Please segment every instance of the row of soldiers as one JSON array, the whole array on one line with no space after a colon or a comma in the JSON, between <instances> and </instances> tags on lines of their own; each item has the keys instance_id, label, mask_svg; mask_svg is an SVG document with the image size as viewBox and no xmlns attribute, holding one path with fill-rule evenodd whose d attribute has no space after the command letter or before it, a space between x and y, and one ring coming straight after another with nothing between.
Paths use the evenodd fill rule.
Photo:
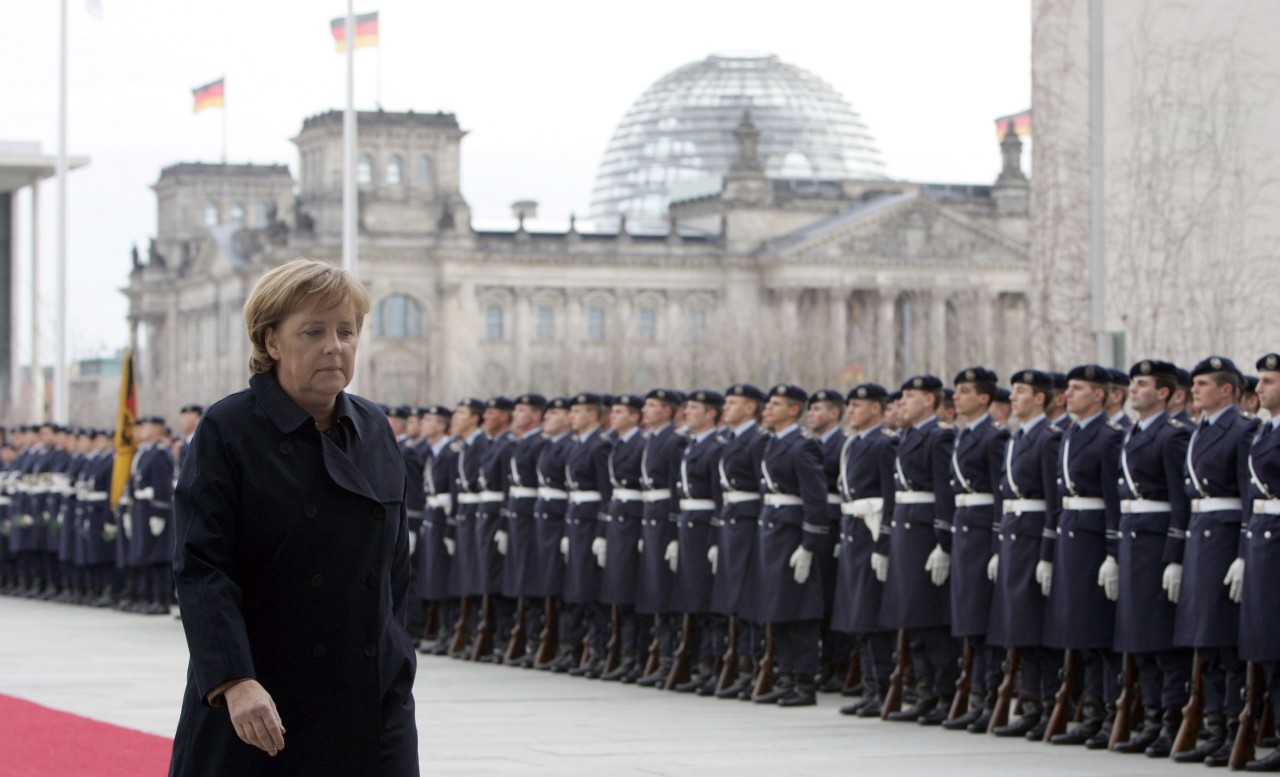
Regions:
<instances>
[{"instance_id":1,"label":"row of soldiers","mask_svg":"<svg viewBox=\"0 0 1280 777\"><path fill-rule=\"evenodd\" d=\"M178 466L204 409L197 404L182 407L181 435L172 440L162 416L141 417L133 428L134 453L127 482L115 508L110 501L115 461L115 431L101 428L65 428L50 422L14 428L0 453L4 459L0 475L0 594L116 609L143 614L168 614L174 600L171 568L173 551L172 495Z\"/></svg>"},{"instance_id":2,"label":"row of soldiers","mask_svg":"<svg viewBox=\"0 0 1280 777\"><path fill-rule=\"evenodd\" d=\"M962 370L948 388L934 375L913 376L894 394L871 382L847 392L735 384L725 391L656 389L644 394L466 399L457 406L391 410L413 483L407 504L414 533L412 594L421 603L422 651L785 707L813 705L819 689L863 696L840 713L1224 766L1280 771L1280 751L1251 761L1263 700L1280 690L1280 601L1267 591L1280 565L1280 433L1253 413L1280 416L1280 354L1267 354L1252 382L1226 357L1209 357L1187 372L1166 361L1142 360L1126 372L1084 364L1063 375L1028 369L1011 376L1009 427L992 412L1003 400L996 374L982 366ZM960 419L959 430L941 416L949 404Z\"/></svg>"}]
</instances>

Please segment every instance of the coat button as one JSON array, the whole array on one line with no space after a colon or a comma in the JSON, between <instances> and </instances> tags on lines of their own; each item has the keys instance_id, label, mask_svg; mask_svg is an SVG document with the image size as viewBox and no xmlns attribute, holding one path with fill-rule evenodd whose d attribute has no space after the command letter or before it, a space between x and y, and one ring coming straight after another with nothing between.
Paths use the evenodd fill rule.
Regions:
<instances>
[{"instance_id":1,"label":"coat button","mask_svg":"<svg viewBox=\"0 0 1280 777\"><path fill-rule=\"evenodd\" d=\"M280 442L279 449L280 453L284 455L288 455L292 453L294 449L294 447L292 443L288 441Z\"/></svg>"},{"instance_id":2,"label":"coat button","mask_svg":"<svg viewBox=\"0 0 1280 777\"><path fill-rule=\"evenodd\" d=\"M316 506L312 504L305 504L303 510L304 516L308 518L313 518L317 516L318 511Z\"/></svg>"},{"instance_id":3,"label":"coat button","mask_svg":"<svg viewBox=\"0 0 1280 777\"><path fill-rule=\"evenodd\" d=\"M968 526L963 526L962 529L963 532L968 532L970 531L970 527Z\"/></svg>"},{"instance_id":4,"label":"coat button","mask_svg":"<svg viewBox=\"0 0 1280 777\"><path fill-rule=\"evenodd\" d=\"M1074 538L1075 536L1073 531L1069 531L1068 534L1069 538Z\"/></svg>"},{"instance_id":5,"label":"coat button","mask_svg":"<svg viewBox=\"0 0 1280 777\"><path fill-rule=\"evenodd\" d=\"M368 643L363 646L363 651L364 655L371 658L376 656L378 651L376 645L372 643Z\"/></svg>"},{"instance_id":6,"label":"coat button","mask_svg":"<svg viewBox=\"0 0 1280 777\"><path fill-rule=\"evenodd\" d=\"M1264 538L1269 539L1271 538L1272 534L1272 532L1268 530L1264 532Z\"/></svg>"},{"instance_id":7,"label":"coat button","mask_svg":"<svg viewBox=\"0 0 1280 777\"><path fill-rule=\"evenodd\" d=\"M311 577L310 584L313 588L318 588L323 585L324 579L321 574L316 574Z\"/></svg>"},{"instance_id":8,"label":"coat button","mask_svg":"<svg viewBox=\"0 0 1280 777\"><path fill-rule=\"evenodd\" d=\"M1131 537L1134 539L1136 539L1138 535L1136 531L1132 531L1131 533Z\"/></svg>"},{"instance_id":9,"label":"coat button","mask_svg":"<svg viewBox=\"0 0 1280 777\"><path fill-rule=\"evenodd\" d=\"M326 653L326 647L322 644L317 644L313 646L312 655L316 658L323 658Z\"/></svg>"},{"instance_id":10,"label":"coat button","mask_svg":"<svg viewBox=\"0 0 1280 777\"><path fill-rule=\"evenodd\" d=\"M376 575L371 574L366 576L365 580L366 586L372 589L376 589L378 585L378 579Z\"/></svg>"},{"instance_id":11,"label":"coat button","mask_svg":"<svg viewBox=\"0 0 1280 777\"><path fill-rule=\"evenodd\" d=\"M1204 530L1204 535L1205 537L1209 537L1211 536L1211 532L1209 529L1205 529L1207 530Z\"/></svg>"},{"instance_id":12,"label":"coat button","mask_svg":"<svg viewBox=\"0 0 1280 777\"><path fill-rule=\"evenodd\" d=\"M380 505L373 508L373 517L378 520L383 519L385 515L385 509Z\"/></svg>"}]
</instances>

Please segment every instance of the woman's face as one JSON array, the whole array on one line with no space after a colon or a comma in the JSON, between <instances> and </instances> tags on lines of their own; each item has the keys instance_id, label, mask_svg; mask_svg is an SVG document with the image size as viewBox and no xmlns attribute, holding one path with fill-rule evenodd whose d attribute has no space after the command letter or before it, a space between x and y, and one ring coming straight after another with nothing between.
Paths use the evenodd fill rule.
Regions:
<instances>
[{"instance_id":1,"label":"woman's face","mask_svg":"<svg viewBox=\"0 0 1280 777\"><path fill-rule=\"evenodd\" d=\"M266 340L268 353L277 361L276 372L282 388L293 398L304 406L329 403L349 384L353 376L358 338L358 329L353 307L349 304L324 310L311 307L296 310L282 321L279 327L269 330Z\"/></svg>"}]
</instances>

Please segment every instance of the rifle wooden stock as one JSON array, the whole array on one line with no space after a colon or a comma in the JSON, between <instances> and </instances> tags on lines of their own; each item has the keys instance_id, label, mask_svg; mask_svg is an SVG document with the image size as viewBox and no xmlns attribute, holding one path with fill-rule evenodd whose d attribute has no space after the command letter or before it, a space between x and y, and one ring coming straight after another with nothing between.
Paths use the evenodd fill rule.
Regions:
<instances>
[{"instance_id":1,"label":"rifle wooden stock","mask_svg":"<svg viewBox=\"0 0 1280 777\"><path fill-rule=\"evenodd\" d=\"M455 623L449 650L449 655L464 654L469 637L470 597L462 597L460 604L459 618Z\"/></svg>"},{"instance_id":2,"label":"rifle wooden stock","mask_svg":"<svg viewBox=\"0 0 1280 777\"><path fill-rule=\"evenodd\" d=\"M759 662L756 682L753 690L752 699L757 698L773 691L774 681L775 647L773 628L772 624L766 624L766 642L764 654Z\"/></svg>"},{"instance_id":3,"label":"rifle wooden stock","mask_svg":"<svg viewBox=\"0 0 1280 777\"><path fill-rule=\"evenodd\" d=\"M997 690L996 699L988 729L988 733L1008 724L1014 696L1014 690L1017 683L1017 677L1020 667L1020 653L1018 647L1012 647L1008 649L1003 667L1004 673L1001 683Z\"/></svg>"},{"instance_id":4,"label":"rifle wooden stock","mask_svg":"<svg viewBox=\"0 0 1280 777\"><path fill-rule=\"evenodd\" d=\"M1245 705L1239 717L1239 728L1229 759L1229 768L1236 771L1242 770L1248 762L1256 758L1257 726L1261 713L1258 709L1261 705L1264 692L1263 671L1257 663L1250 661L1247 666L1247 687Z\"/></svg>"},{"instance_id":5,"label":"rifle wooden stock","mask_svg":"<svg viewBox=\"0 0 1280 777\"><path fill-rule=\"evenodd\" d=\"M1072 716L1072 700L1073 690L1078 676L1080 664L1080 653L1073 649L1067 649L1064 656L1063 677L1062 683L1054 698L1054 705L1043 740L1047 742L1054 736L1066 731L1068 723Z\"/></svg>"},{"instance_id":6,"label":"rifle wooden stock","mask_svg":"<svg viewBox=\"0 0 1280 777\"><path fill-rule=\"evenodd\" d=\"M960 674L956 682L956 690L950 710L948 718L953 720L962 716L968 711L972 683L971 676L974 660L974 649L969 638L965 637L964 642L963 653L960 668Z\"/></svg>"},{"instance_id":7,"label":"rifle wooden stock","mask_svg":"<svg viewBox=\"0 0 1280 777\"><path fill-rule=\"evenodd\" d=\"M860 648L855 647L852 652L849 661L849 665L844 678L843 689L848 689L859 688L863 685L862 668L861 662L862 658Z\"/></svg>"},{"instance_id":8,"label":"rifle wooden stock","mask_svg":"<svg viewBox=\"0 0 1280 777\"><path fill-rule=\"evenodd\" d=\"M1130 741L1133 729L1141 712L1138 686L1136 660L1132 654L1126 652L1123 656L1123 665L1120 695L1116 703L1116 712L1108 745L1108 749L1113 749L1120 743Z\"/></svg>"},{"instance_id":9,"label":"rifle wooden stock","mask_svg":"<svg viewBox=\"0 0 1280 777\"><path fill-rule=\"evenodd\" d=\"M603 674L607 674L613 671L621 664L622 620L621 613L618 605L613 605L611 612L611 623L610 638L606 646Z\"/></svg>"},{"instance_id":10,"label":"rifle wooden stock","mask_svg":"<svg viewBox=\"0 0 1280 777\"><path fill-rule=\"evenodd\" d=\"M690 680L690 655L692 651L693 631L693 616L687 613L683 615L681 638L673 657L671 670L665 682L665 687L668 691Z\"/></svg>"},{"instance_id":11,"label":"rifle wooden stock","mask_svg":"<svg viewBox=\"0 0 1280 777\"><path fill-rule=\"evenodd\" d=\"M523 658L526 652L526 631L525 627L526 611L526 599L522 596L518 601L514 624L504 655L504 662L510 663Z\"/></svg>"},{"instance_id":12,"label":"rifle wooden stock","mask_svg":"<svg viewBox=\"0 0 1280 777\"><path fill-rule=\"evenodd\" d=\"M905 629L899 629L897 638L896 665L889 679L889 687L882 708L882 719L887 720L890 715L901 710L905 682L907 673L910 667L910 651L908 637Z\"/></svg>"},{"instance_id":13,"label":"rifle wooden stock","mask_svg":"<svg viewBox=\"0 0 1280 777\"><path fill-rule=\"evenodd\" d=\"M545 610L544 627L540 635L538 650L535 659L535 666L541 666L554 660L558 649L558 640L557 636L558 620L556 601L554 597L547 596L545 600Z\"/></svg>"},{"instance_id":14,"label":"rifle wooden stock","mask_svg":"<svg viewBox=\"0 0 1280 777\"><path fill-rule=\"evenodd\" d=\"M661 661L661 648L660 643L662 615L655 615L653 619L653 637L648 648L644 669L642 674L646 677L652 675L656 672Z\"/></svg>"},{"instance_id":15,"label":"rifle wooden stock","mask_svg":"<svg viewBox=\"0 0 1280 777\"><path fill-rule=\"evenodd\" d=\"M491 598L489 594L484 594L481 600L480 618L472 651L471 660L478 662L493 652L493 638L494 634L493 621L493 607Z\"/></svg>"},{"instance_id":16,"label":"rifle wooden stock","mask_svg":"<svg viewBox=\"0 0 1280 777\"><path fill-rule=\"evenodd\" d=\"M1170 753L1175 755L1195 748L1202 723L1204 703L1202 684L1202 666L1197 650L1193 657L1194 662L1191 685L1189 691L1189 699L1182 711L1182 722Z\"/></svg>"},{"instance_id":17,"label":"rifle wooden stock","mask_svg":"<svg viewBox=\"0 0 1280 777\"><path fill-rule=\"evenodd\" d=\"M717 692L725 690L735 684L738 680L738 670L739 656L738 652L739 630L739 624L736 616L730 616L728 628L728 642L722 658L722 666L716 688Z\"/></svg>"}]
</instances>

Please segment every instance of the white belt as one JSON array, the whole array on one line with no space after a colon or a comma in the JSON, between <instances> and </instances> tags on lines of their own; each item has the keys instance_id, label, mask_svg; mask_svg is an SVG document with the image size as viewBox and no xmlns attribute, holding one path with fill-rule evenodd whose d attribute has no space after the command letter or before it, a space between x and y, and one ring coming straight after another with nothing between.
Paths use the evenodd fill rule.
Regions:
<instances>
[{"instance_id":1,"label":"white belt","mask_svg":"<svg viewBox=\"0 0 1280 777\"><path fill-rule=\"evenodd\" d=\"M884 503L883 498L877 497L863 498L848 502L842 503L841 508L842 514L858 516L865 516L872 513L878 513L883 511Z\"/></svg>"},{"instance_id":2,"label":"white belt","mask_svg":"<svg viewBox=\"0 0 1280 777\"><path fill-rule=\"evenodd\" d=\"M680 499L679 506L681 511L711 511L715 510L715 502L710 499Z\"/></svg>"},{"instance_id":3,"label":"white belt","mask_svg":"<svg viewBox=\"0 0 1280 777\"><path fill-rule=\"evenodd\" d=\"M1255 499L1253 503L1253 514L1280 515L1280 499Z\"/></svg>"},{"instance_id":4,"label":"white belt","mask_svg":"<svg viewBox=\"0 0 1280 777\"><path fill-rule=\"evenodd\" d=\"M764 497L764 502L766 506L773 507L797 506L803 505L803 501L799 496L784 494L766 494Z\"/></svg>"},{"instance_id":5,"label":"white belt","mask_svg":"<svg viewBox=\"0 0 1280 777\"><path fill-rule=\"evenodd\" d=\"M429 495L426 503L428 507L433 508L448 509L452 504L452 494L448 493L441 493L443 494Z\"/></svg>"},{"instance_id":6,"label":"white belt","mask_svg":"<svg viewBox=\"0 0 1280 777\"><path fill-rule=\"evenodd\" d=\"M1171 512L1171 502L1142 499L1126 499L1121 501L1120 510L1122 514L1156 513Z\"/></svg>"},{"instance_id":7,"label":"white belt","mask_svg":"<svg viewBox=\"0 0 1280 777\"><path fill-rule=\"evenodd\" d=\"M839 494L828 494L827 499L827 505L842 505L842 499Z\"/></svg>"},{"instance_id":8,"label":"white belt","mask_svg":"<svg viewBox=\"0 0 1280 777\"><path fill-rule=\"evenodd\" d=\"M597 491L571 491L568 496L570 504L581 504L601 501L602 495Z\"/></svg>"},{"instance_id":9,"label":"white belt","mask_svg":"<svg viewBox=\"0 0 1280 777\"><path fill-rule=\"evenodd\" d=\"M1099 498L1066 496L1062 498L1062 509L1066 510L1083 511L1096 511L1105 510L1105 503L1103 499Z\"/></svg>"},{"instance_id":10,"label":"white belt","mask_svg":"<svg viewBox=\"0 0 1280 777\"><path fill-rule=\"evenodd\" d=\"M1210 498L1194 499L1191 503L1191 511L1194 513L1205 513L1222 511L1241 510L1243 505L1241 498L1218 497Z\"/></svg>"},{"instance_id":11,"label":"white belt","mask_svg":"<svg viewBox=\"0 0 1280 777\"><path fill-rule=\"evenodd\" d=\"M0 496L0 506L11 505L11 498L6 496Z\"/></svg>"},{"instance_id":12,"label":"white belt","mask_svg":"<svg viewBox=\"0 0 1280 777\"><path fill-rule=\"evenodd\" d=\"M147 487L149 488L136 489L133 496L135 500L141 501L142 500L152 500L154 497L154 487Z\"/></svg>"},{"instance_id":13,"label":"white belt","mask_svg":"<svg viewBox=\"0 0 1280 777\"><path fill-rule=\"evenodd\" d=\"M479 501L483 503L487 503L504 502L506 497L502 492L494 491L482 491L479 495Z\"/></svg>"},{"instance_id":14,"label":"white belt","mask_svg":"<svg viewBox=\"0 0 1280 777\"><path fill-rule=\"evenodd\" d=\"M955 505L958 507L964 507L985 506L994 504L994 495L990 493L962 493L955 496Z\"/></svg>"},{"instance_id":15,"label":"white belt","mask_svg":"<svg viewBox=\"0 0 1280 777\"><path fill-rule=\"evenodd\" d=\"M567 499L569 495L567 491L548 487L538 487L537 494L540 499L549 500L560 500Z\"/></svg>"},{"instance_id":16,"label":"white belt","mask_svg":"<svg viewBox=\"0 0 1280 777\"><path fill-rule=\"evenodd\" d=\"M731 490L722 493L722 501L727 504L735 504L750 501L759 501L762 496L757 492Z\"/></svg>"},{"instance_id":17,"label":"white belt","mask_svg":"<svg viewBox=\"0 0 1280 777\"><path fill-rule=\"evenodd\" d=\"M508 490L510 498L536 498L538 495L538 489L533 487L511 486Z\"/></svg>"},{"instance_id":18,"label":"white belt","mask_svg":"<svg viewBox=\"0 0 1280 777\"><path fill-rule=\"evenodd\" d=\"M457 499L458 505L471 505L478 504L481 500L481 495L478 493L468 493L459 493Z\"/></svg>"},{"instance_id":19,"label":"white belt","mask_svg":"<svg viewBox=\"0 0 1280 777\"><path fill-rule=\"evenodd\" d=\"M643 499L643 492L637 489L627 489L617 488L612 491L612 500L627 503L625 502L639 501Z\"/></svg>"},{"instance_id":20,"label":"white belt","mask_svg":"<svg viewBox=\"0 0 1280 777\"><path fill-rule=\"evenodd\" d=\"M646 503L651 503L671 499L671 491L668 487L661 489L651 489L643 492L642 501Z\"/></svg>"},{"instance_id":21,"label":"white belt","mask_svg":"<svg viewBox=\"0 0 1280 777\"><path fill-rule=\"evenodd\" d=\"M936 498L934 492L906 491L900 491L895 494L895 504L931 504L936 502Z\"/></svg>"},{"instance_id":22,"label":"white belt","mask_svg":"<svg viewBox=\"0 0 1280 777\"><path fill-rule=\"evenodd\" d=\"M1015 499L1003 501L1003 512L1006 514L1014 513L1019 514L1030 512L1047 512L1047 501L1040 499Z\"/></svg>"}]
</instances>

